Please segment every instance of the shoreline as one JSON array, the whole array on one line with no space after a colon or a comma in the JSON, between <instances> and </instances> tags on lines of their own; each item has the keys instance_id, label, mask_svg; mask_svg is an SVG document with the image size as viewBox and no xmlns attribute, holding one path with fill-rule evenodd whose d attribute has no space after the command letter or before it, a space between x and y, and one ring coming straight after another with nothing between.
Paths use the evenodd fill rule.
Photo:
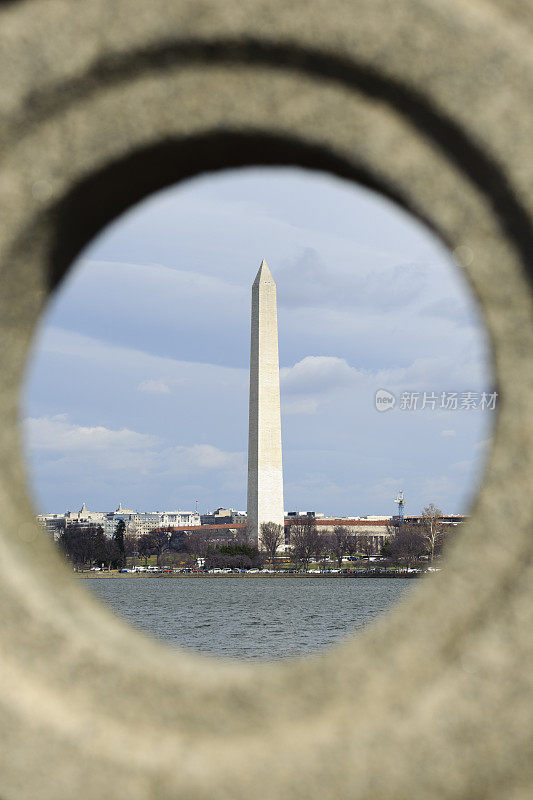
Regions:
<instances>
[{"instance_id":1,"label":"shoreline","mask_svg":"<svg viewBox=\"0 0 533 800\"><path fill-rule=\"evenodd\" d=\"M403 573L390 573L365 571L360 573L328 574L291 573L287 574L277 573L273 574L263 573L220 573L216 574L202 573L177 573L173 574L157 573L119 573L115 572L93 573L86 572L80 573L74 573L76 577L83 579L105 580L116 579L149 579L154 578L177 579L226 579L230 578L245 579L273 579L277 578L288 579L338 579L371 578L392 579L396 578L403 579L412 579L419 578L424 574L419 572Z\"/></svg>"}]
</instances>

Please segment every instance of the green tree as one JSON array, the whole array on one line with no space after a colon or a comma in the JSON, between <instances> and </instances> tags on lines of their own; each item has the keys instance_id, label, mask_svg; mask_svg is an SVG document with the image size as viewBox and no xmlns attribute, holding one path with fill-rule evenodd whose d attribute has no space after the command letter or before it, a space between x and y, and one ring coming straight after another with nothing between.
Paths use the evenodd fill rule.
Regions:
<instances>
[{"instance_id":1,"label":"green tree","mask_svg":"<svg viewBox=\"0 0 533 800\"><path fill-rule=\"evenodd\" d=\"M108 553L107 542L102 525L98 525L96 529L93 533L92 550L93 548L92 559L95 564L100 567L106 563L107 559L107 551Z\"/></svg>"},{"instance_id":2,"label":"green tree","mask_svg":"<svg viewBox=\"0 0 533 800\"><path fill-rule=\"evenodd\" d=\"M117 567L120 568L125 565L125 542L124 540L126 528L125 522L123 519L119 519L115 527L113 538L118 554L118 562Z\"/></svg>"}]
</instances>

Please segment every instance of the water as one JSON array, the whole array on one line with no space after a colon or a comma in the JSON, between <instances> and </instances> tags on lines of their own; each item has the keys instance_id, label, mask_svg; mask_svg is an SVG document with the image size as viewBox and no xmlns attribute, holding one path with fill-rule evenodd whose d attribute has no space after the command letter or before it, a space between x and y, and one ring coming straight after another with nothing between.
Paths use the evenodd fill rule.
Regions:
<instances>
[{"instance_id":1,"label":"water","mask_svg":"<svg viewBox=\"0 0 533 800\"><path fill-rule=\"evenodd\" d=\"M275 578L169 578L161 577L139 578L118 577L88 580L83 584L124 619L173 646L181 646L215 655L248 659L277 659L309 653L326 647L352 631L367 624L378 614L399 600L405 591L417 582L397 578L385 579Z\"/></svg>"}]
</instances>

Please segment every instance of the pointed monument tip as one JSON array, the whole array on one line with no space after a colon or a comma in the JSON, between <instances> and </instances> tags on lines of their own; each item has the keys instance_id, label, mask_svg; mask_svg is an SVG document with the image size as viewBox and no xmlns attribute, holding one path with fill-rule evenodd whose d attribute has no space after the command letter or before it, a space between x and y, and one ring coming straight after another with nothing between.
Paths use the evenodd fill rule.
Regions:
<instances>
[{"instance_id":1,"label":"pointed monument tip","mask_svg":"<svg viewBox=\"0 0 533 800\"><path fill-rule=\"evenodd\" d=\"M273 278L270 271L266 261L263 257L259 269L254 282L254 285L262 281L268 280L273 282Z\"/></svg>"}]
</instances>

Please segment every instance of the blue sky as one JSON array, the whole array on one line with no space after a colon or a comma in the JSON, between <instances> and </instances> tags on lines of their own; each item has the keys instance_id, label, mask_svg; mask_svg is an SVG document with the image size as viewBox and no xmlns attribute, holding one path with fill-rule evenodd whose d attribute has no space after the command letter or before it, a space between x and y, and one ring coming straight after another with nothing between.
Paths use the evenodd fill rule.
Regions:
<instances>
[{"instance_id":1,"label":"blue sky","mask_svg":"<svg viewBox=\"0 0 533 800\"><path fill-rule=\"evenodd\" d=\"M245 509L250 291L261 259L265 257L277 283L286 510L313 509L336 515L393 513L396 492L404 489L409 514L433 501L448 513L467 511L479 483L495 412L479 410L401 409L401 392L434 392L491 392L492 383L488 342L475 301L450 254L424 226L377 194L324 174L286 168L236 170L202 176L149 197L103 231L82 254L50 303L35 341L34 354L27 376L24 431L36 503L43 513L78 508L84 500L93 510L108 510L122 504L142 510L193 509L198 498L201 511L222 505ZM379 388L393 392L399 402L386 414L375 411L374 394Z\"/></svg>"}]
</instances>

